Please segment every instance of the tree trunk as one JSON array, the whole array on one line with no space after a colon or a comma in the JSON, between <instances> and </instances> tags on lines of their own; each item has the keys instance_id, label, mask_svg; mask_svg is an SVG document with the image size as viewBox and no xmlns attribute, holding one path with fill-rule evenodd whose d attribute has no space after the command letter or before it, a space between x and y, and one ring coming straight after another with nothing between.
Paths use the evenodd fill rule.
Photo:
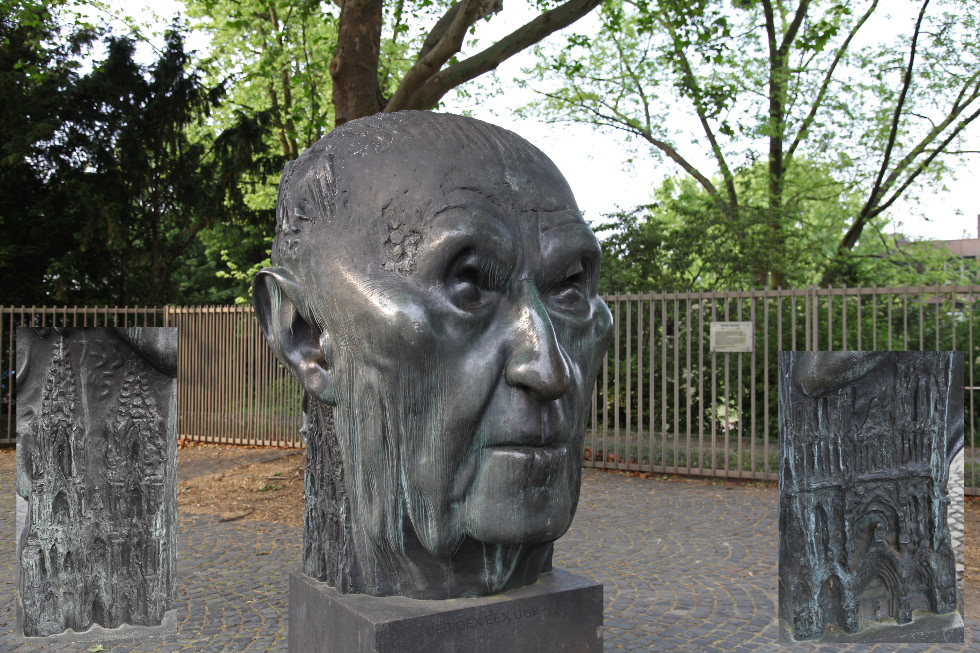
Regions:
<instances>
[{"instance_id":1,"label":"tree trunk","mask_svg":"<svg viewBox=\"0 0 980 653\"><path fill-rule=\"evenodd\" d=\"M377 113L383 109L378 78L380 45L383 17L383 0L344 0L340 17L336 52L330 66L330 71L333 81L332 97L335 110L335 125L339 126L351 120Z\"/></svg>"}]
</instances>

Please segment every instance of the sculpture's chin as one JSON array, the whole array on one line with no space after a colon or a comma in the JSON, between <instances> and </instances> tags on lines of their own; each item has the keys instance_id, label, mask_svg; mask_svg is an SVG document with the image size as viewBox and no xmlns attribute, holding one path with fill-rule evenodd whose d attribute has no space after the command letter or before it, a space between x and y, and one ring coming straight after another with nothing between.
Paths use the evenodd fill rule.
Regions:
<instances>
[{"instance_id":1,"label":"sculpture's chin","mask_svg":"<svg viewBox=\"0 0 980 653\"><path fill-rule=\"evenodd\" d=\"M467 495L462 513L462 527L464 532L475 540L491 544L523 544L553 541L562 535L569 527L574 510L573 500L579 493L572 486L578 479L576 462L564 442L543 447L507 446L490 447L482 450L473 482Z\"/></svg>"}]
</instances>

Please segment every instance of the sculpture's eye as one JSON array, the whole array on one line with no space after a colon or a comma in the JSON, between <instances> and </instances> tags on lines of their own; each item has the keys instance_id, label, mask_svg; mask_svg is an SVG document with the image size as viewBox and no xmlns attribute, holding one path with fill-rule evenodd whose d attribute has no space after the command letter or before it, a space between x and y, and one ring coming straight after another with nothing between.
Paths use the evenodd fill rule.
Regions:
<instances>
[{"instance_id":1,"label":"sculpture's eye","mask_svg":"<svg viewBox=\"0 0 980 653\"><path fill-rule=\"evenodd\" d=\"M473 312L489 305L490 293L483 280L479 269L473 265L464 265L458 267L449 280L449 296L452 303L462 310Z\"/></svg>"},{"instance_id":2,"label":"sculpture's eye","mask_svg":"<svg viewBox=\"0 0 980 653\"><path fill-rule=\"evenodd\" d=\"M590 307L589 299L591 279L587 268L578 263L547 292L548 304L555 309L572 314L579 315L587 313Z\"/></svg>"}]
</instances>

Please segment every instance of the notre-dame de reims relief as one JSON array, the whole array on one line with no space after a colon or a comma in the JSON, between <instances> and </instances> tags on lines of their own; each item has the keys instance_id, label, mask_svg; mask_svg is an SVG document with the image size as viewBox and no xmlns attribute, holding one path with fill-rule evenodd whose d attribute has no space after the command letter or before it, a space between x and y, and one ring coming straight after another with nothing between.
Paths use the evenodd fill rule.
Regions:
<instances>
[{"instance_id":1,"label":"notre-dame de reims relief","mask_svg":"<svg viewBox=\"0 0 980 653\"><path fill-rule=\"evenodd\" d=\"M781 352L779 362L780 500L779 600L781 621L794 639L832 638L836 641L963 641L962 620L958 612L955 561L947 519L947 481L951 459L963 447L963 355L959 352Z\"/></svg>"}]
</instances>

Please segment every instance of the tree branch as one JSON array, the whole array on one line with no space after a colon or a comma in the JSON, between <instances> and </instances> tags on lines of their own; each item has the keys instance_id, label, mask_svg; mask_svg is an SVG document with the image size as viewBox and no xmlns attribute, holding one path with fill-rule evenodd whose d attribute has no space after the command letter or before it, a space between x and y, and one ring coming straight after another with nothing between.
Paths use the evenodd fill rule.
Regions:
<instances>
[{"instance_id":1,"label":"tree branch","mask_svg":"<svg viewBox=\"0 0 980 653\"><path fill-rule=\"evenodd\" d=\"M929 165L940 153L944 152L946 146L957 136L962 132L964 128L980 116L980 108L977 111L963 119L956 127L942 142L939 146L931 150L929 154L894 192L889 199L870 212L870 217L873 218L889 208L908 187ZM925 151L925 147L917 148L918 152ZM885 187L887 192L892 183Z\"/></svg>"},{"instance_id":2,"label":"tree branch","mask_svg":"<svg viewBox=\"0 0 980 653\"><path fill-rule=\"evenodd\" d=\"M732 211L732 207L722 200L717 189L708 178L704 175L691 164L670 145L653 137L649 131L644 131L640 136L656 147L673 160L678 163L681 167L698 181L707 192L725 205L726 213L730 215Z\"/></svg>"},{"instance_id":3,"label":"tree branch","mask_svg":"<svg viewBox=\"0 0 980 653\"><path fill-rule=\"evenodd\" d=\"M406 73L388 104L396 107L407 108L402 106L416 91L436 74L449 59L461 50L466 33L476 21L499 11L502 7L502 2L491 0L462 0L462 2L454 4L438 22L427 38L416 62ZM400 108L390 109L385 108L386 112L396 111Z\"/></svg>"},{"instance_id":4,"label":"tree branch","mask_svg":"<svg viewBox=\"0 0 980 653\"><path fill-rule=\"evenodd\" d=\"M610 111L613 115L606 115L585 103L580 103L581 107L596 117L600 124L641 137L658 149L679 165L689 174L697 180L707 192L724 206L726 213L730 214L732 209L721 197L717 189L710 180L676 150L673 146L653 136L649 128L644 129L632 124L628 117L601 100L597 98L596 102ZM556 100L560 99L555 94L540 93L546 97Z\"/></svg>"},{"instance_id":5,"label":"tree branch","mask_svg":"<svg viewBox=\"0 0 980 653\"><path fill-rule=\"evenodd\" d=\"M686 54L680 44L680 39L673 26L667 18L661 14L664 26L668 29L674 45L674 53L680 58L684 72L685 80L690 90L697 115L717 161L724 181L728 198L729 215L734 215L738 208L738 198L734 183L734 177L728 166L716 137L708 121L700 88L697 84L695 75Z\"/></svg>"},{"instance_id":6,"label":"tree branch","mask_svg":"<svg viewBox=\"0 0 980 653\"><path fill-rule=\"evenodd\" d=\"M826 94L835 71L844 54L849 47L851 41L877 7L878 0L874 0L869 8L852 29L842 45L838 50L833 61L826 74L816 98L811 107L810 111L802 123L793 142L787 152L785 159L787 163L792 159L798 146L806 136L810 126L813 122Z\"/></svg>"},{"instance_id":7,"label":"tree branch","mask_svg":"<svg viewBox=\"0 0 980 653\"><path fill-rule=\"evenodd\" d=\"M892 118L889 135L881 165L875 182L869 195L867 203L861 214L876 205L880 196L884 192L881 185L889 165L891 153L894 147L903 106L912 82L912 74L917 46L917 42L925 12L930 0L924 0L916 24L911 44L909 60L905 72L901 92ZM845 234L845 240L841 241L842 245L847 238Z\"/></svg>"},{"instance_id":8,"label":"tree branch","mask_svg":"<svg viewBox=\"0 0 980 653\"><path fill-rule=\"evenodd\" d=\"M560 6L542 13L526 24L477 54L437 72L419 83L410 83L407 74L384 111L389 112L407 109L431 110L452 89L485 73L495 69L502 62L545 38L551 34L573 23L600 4L602 0L569 0Z\"/></svg>"},{"instance_id":9,"label":"tree branch","mask_svg":"<svg viewBox=\"0 0 980 653\"><path fill-rule=\"evenodd\" d=\"M931 150L929 154L892 194L887 201L873 205L869 202L862 210L841 240L836 250L836 254L838 258L855 245L868 222L889 208L943 150L957 136L970 124L980 116L980 108L974 113L962 119L947 137L943 139L941 144ZM906 156L905 161L910 161L923 152L938 134L935 131L924 139L910 154ZM889 181L883 187L882 194L889 191L900 173L896 171L889 176ZM834 275L830 273L825 273L820 285L828 285L834 281ZM950 117L941 124L946 127L951 121ZM959 108L958 115L966 108L964 106Z\"/></svg>"},{"instance_id":10,"label":"tree branch","mask_svg":"<svg viewBox=\"0 0 980 653\"><path fill-rule=\"evenodd\" d=\"M790 46L795 39L806 15L809 7L809 0L801 0L794 18L789 27L784 35L782 42L779 47L779 52L785 57L789 50Z\"/></svg>"}]
</instances>

